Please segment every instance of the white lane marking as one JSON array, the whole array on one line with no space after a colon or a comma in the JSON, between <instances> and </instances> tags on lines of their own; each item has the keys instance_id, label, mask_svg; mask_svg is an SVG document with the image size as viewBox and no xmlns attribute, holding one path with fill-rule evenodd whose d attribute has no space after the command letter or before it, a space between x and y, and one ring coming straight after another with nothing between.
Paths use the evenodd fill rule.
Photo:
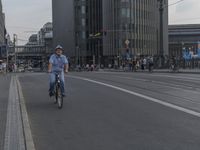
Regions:
<instances>
[{"instance_id":1,"label":"white lane marking","mask_svg":"<svg viewBox=\"0 0 200 150\"><path fill-rule=\"evenodd\" d=\"M24 129L24 134L25 138L26 148L28 150L35 150L35 147L33 139L31 130L30 125L30 124L27 111L25 101L25 99L22 92L22 88L20 83L18 77L16 79L18 90L20 101L22 120L23 125Z\"/></svg>"},{"instance_id":2,"label":"white lane marking","mask_svg":"<svg viewBox=\"0 0 200 150\"><path fill-rule=\"evenodd\" d=\"M200 113L189 109L178 106L167 102L165 102L161 100L154 98L141 94L125 89L109 84L93 80L86 78L75 76L68 75L68 77L70 77L76 79L82 80L93 83L101 85L112 88L116 90L124 92L138 97L143 98L150 101L166 106L170 108L172 108L186 113L197 117L200 117Z\"/></svg>"}]
</instances>

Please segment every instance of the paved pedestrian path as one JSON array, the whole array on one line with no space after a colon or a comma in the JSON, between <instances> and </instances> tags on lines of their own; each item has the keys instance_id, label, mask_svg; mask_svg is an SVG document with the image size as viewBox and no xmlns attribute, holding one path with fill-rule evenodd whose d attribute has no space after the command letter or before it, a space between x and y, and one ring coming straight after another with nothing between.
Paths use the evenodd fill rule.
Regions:
<instances>
[{"instance_id":1,"label":"paved pedestrian path","mask_svg":"<svg viewBox=\"0 0 200 150\"><path fill-rule=\"evenodd\" d=\"M0 150L35 150L32 138L29 122L24 100L23 95L21 90L21 86L19 82L18 78L16 74L8 74L6 75L0 75Z\"/></svg>"},{"instance_id":2,"label":"paved pedestrian path","mask_svg":"<svg viewBox=\"0 0 200 150\"><path fill-rule=\"evenodd\" d=\"M23 131L22 119L21 114L20 104L18 91L17 84L16 76L12 76L11 79L9 91L8 105L7 110L7 116L6 127L4 143L4 150L25 150L24 136Z\"/></svg>"},{"instance_id":3,"label":"paved pedestrian path","mask_svg":"<svg viewBox=\"0 0 200 150\"><path fill-rule=\"evenodd\" d=\"M4 144L5 135L6 125L7 112L8 98L9 92L10 80L10 76L8 76L0 74L0 150L3 150Z\"/></svg>"}]
</instances>

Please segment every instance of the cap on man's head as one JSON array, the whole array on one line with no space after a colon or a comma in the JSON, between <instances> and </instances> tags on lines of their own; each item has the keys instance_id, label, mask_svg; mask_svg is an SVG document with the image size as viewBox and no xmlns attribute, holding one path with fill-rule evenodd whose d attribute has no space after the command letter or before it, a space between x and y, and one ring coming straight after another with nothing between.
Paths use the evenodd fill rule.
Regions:
<instances>
[{"instance_id":1,"label":"cap on man's head","mask_svg":"<svg viewBox=\"0 0 200 150\"><path fill-rule=\"evenodd\" d=\"M61 45L57 45L55 49L55 50L59 49L63 50L63 47Z\"/></svg>"}]
</instances>

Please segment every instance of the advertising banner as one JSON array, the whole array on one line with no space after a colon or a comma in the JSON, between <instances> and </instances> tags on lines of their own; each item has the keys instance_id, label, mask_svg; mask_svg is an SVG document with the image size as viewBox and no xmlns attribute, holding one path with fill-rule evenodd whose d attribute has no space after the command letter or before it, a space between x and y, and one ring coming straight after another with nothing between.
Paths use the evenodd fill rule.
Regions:
<instances>
[{"instance_id":1,"label":"advertising banner","mask_svg":"<svg viewBox=\"0 0 200 150\"><path fill-rule=\"evenodd\" d=\"M183 48L182 53L183 53L183 57L185 60L200 59L200 42L198 42L198 45L196 50L194 54L194 51L189 48Z\"/></svg>"}]
</instances>

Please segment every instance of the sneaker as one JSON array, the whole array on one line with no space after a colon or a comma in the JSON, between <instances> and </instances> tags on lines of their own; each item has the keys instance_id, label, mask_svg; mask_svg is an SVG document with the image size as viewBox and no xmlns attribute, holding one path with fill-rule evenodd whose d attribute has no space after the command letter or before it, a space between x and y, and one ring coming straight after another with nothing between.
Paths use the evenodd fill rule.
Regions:
<instances>
[{"instance_id":1,"label":"sneaker","mask_svg":"<svg viewBox=\"0 0 200 150\"><path fill-rule=\"evenodd\" d=\"M62 97L66 97L65 93L62 93Z\"/></svg>"},{"instance_id":2,"label":"sneaker","mask_svg":"<svg viewBox=\"0 0 200 150\"><path fill-rule=\"evenodd\" d=\"M51 98L50 96L50 100L55 104L57 103L56 99L53 95Z\"/></svg>"},{"instance_id":3,"label":"sneaker","mask_svg":"<svg viewBox=\"0 0 200 150\"><path fill-rule=\"evenodd\" d=\"M55 95L54 94L53 92L49 92L49 96L51 97Z\"/></svg>"}]
</instances>

